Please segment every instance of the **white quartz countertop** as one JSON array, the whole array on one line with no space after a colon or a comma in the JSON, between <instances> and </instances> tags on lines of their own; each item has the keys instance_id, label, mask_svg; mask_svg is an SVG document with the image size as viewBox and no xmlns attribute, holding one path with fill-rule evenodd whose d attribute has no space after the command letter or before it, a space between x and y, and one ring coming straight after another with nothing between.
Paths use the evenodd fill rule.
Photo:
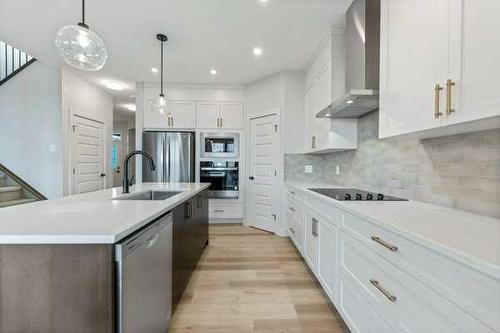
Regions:
<instances>
[{"instance_id":1,"label":"white quartz countertop","mask_svg":"<svg viewBox=\"0 0 500 333\"><path fill-rule=\"evenodd\" d=\"M128 195L152 190L167 191L180 191L182 192L165 200L156 201L112 200L124 196L121 187L77 195L51 200L41 201L29 204L9 207L0 209L0 244L114 244L203 190L209 187L208 183L146 183L132 186Z\"/></svg>"},{"instance_id":2,"label":"white quartz countertop","mask_svg":"<svg viewBox=\"0 0 500 333\"><path fill-rule=\"evenodd\" d=\"M500 278L500 220L443 207L416 201L387 201L383 202L369 201L338 201L307 189L310 188L342 188L342 186L288 182L286 184L353 214L386 228L406 238L420 243L438 252Z\"/></svg>"}]
</instances>

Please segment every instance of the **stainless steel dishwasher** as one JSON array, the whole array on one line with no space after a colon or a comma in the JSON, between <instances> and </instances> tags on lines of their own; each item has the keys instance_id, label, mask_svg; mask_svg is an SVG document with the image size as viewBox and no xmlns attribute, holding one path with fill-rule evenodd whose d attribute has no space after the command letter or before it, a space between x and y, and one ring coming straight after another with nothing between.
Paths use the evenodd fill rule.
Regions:
<instances>
[{"instance_id":1,"label":"stainless steel dishwasher","mask_svg":"<svg viewBox=\"0 0 500 333\"><path fill-rule=\"evenodd\" d=\"M172 214L170 213L161 217L150 225L129 237L115 246L115 258L117 263L118 301L118 333L166 333L171 317L172 264Z\"/></svg>"}]
</instances>

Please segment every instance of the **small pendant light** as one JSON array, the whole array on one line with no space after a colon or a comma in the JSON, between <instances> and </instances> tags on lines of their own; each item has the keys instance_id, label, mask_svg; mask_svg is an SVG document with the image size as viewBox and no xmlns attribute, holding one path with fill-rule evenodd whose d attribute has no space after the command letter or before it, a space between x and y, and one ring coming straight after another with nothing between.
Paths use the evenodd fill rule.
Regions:
<instances>
[{"instance_id":1,"label":"small pendant light","mask_svg":"<svg viewBox=\"0 0 500 333\"><path fill-rule=\"evenodd\" d=\"M153 108L158 112L163 115L167 115L170 111L170 103L165 97L163 87L164 64L164 43L169 39L163 34L157 34L156 36L157 40L159 40L161 44L161 62L160 60L161 66L160 71L161 75L161 79L160 94L154 99L153 104Z\"/></svg>"},{"instance_id":2,"label":"small pendant light","mask_svg":"<svg viewBox=\"0 0 500 333\"><path fill-rule=\"evenodd\" d=\"M86 71L99 71L104 65L108 56L104 43L98 35L89 29L89 27L85 22L85 0L82 0L82 21L76 25L69 25L61 27L56 34L55 44L58 51L61 56L67 64L78 69Z\"/></svg>"}]
</instances>

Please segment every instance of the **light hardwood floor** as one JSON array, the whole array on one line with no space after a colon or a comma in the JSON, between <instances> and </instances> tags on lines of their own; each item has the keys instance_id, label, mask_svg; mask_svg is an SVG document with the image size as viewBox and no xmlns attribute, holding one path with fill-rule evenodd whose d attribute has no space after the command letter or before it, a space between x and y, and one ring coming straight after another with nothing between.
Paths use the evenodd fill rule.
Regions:
<instances>
[{"instance_id":1,"label":"light hardwood floor","mask_svg":"<svg viewBox=\"0 0 500 333\"><path fill-rule=\"evenodd\" d=\"M210 244L206 249L176 311L171 323L170 333L184 333L188 332L205 333L244 333L248 332L271 333L321 333L326 332L339 333L348 331L337 312L329 306L318 283L308 270L295 248L288 238L282 238L259 230L238 225L224 226L210 226Z\"/></svg>"}]
</instances>

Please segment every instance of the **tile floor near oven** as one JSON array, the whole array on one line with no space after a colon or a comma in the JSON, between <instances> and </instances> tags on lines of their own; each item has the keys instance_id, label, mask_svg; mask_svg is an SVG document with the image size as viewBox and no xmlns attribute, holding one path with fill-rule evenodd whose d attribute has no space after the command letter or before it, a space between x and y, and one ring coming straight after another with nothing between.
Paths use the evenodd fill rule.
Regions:
<instances>
[{"instance_id":1,"label":"tile floor near oven","mask_svg":"<svg viewBox=\"0 0 500 333\"><path fill-rule=\"evenodd\" d=\"M305 263L289 239L276 236L259 230L238 225L224 226L210 226L210 243L202 256L172 320L170 333L192 332L201 333L242 333L251 332L272 333L276 332L291 333L320 333L324 332L337 333L349 332L339 315L328 303L319 284L308 270Z\"/></svg>"}]
</instances>

